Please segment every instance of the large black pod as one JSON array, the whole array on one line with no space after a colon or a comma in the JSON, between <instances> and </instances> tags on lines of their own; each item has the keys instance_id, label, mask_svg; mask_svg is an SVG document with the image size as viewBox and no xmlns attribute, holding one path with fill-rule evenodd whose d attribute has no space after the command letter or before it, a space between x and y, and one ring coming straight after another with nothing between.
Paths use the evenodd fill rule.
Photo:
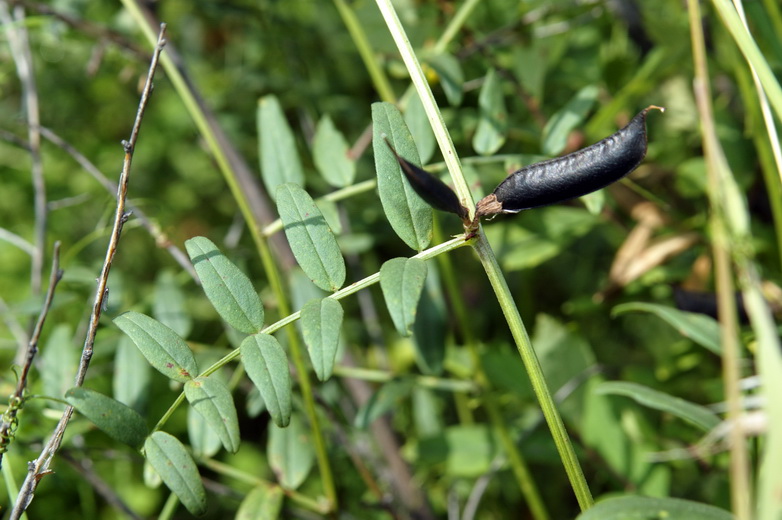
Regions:
<instances>
[{"instance_id":1,"label":"large black pod","mask_svg":"<svg viewBox=\"0 0 782 520\"><path fill-rule=\"evenodd\" d=\"M662 109L651 105L634 117L629 124L614 134L588 147L570 154L530 165L511 174L485 199L479 203L479 213L486 214L501 213L516 213L522 210L556 203L579 197L603 188L630 173L642 162L647 150L646 115L651 108ZM481 206L486 208L480 212Z\"/></svg>"}]
</instances>

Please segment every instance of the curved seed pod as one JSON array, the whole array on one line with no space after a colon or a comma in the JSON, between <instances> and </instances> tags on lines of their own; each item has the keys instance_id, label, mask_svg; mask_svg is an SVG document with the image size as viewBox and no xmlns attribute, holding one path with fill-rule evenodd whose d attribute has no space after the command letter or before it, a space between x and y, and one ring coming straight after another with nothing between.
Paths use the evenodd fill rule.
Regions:
<instances>
[{"instance_id":1,"label":"curved seed pod","mask_svg":"<svg viewBox=\"0 0 782 520\"><path fill-rule=\"evenodd\" d=\"M453 190L438 178L428 172L399 156L387 139L386 143L394 155L407 179L414 191L427 203L435 209L456 214L463 220L468 219L468 211L461 203Z\"/></svg>"},{"instance_id":2,"label":"curved seed pod","mask_svg":"<svg viewBox=\"0 0 782 520\"><path fill-rule=\"evenodd\" d=\"M598 190L622 178L634 170L644 158L647 150L646 119L647 112L652 109L665 110L652 104L633 118L629 124L614 134L588 147L567 155L527 166L509 175L493 192L478 203L475 217L503 213L517 213L521 210L548 205L579 197Z\"/></svg>"}]
</instances>

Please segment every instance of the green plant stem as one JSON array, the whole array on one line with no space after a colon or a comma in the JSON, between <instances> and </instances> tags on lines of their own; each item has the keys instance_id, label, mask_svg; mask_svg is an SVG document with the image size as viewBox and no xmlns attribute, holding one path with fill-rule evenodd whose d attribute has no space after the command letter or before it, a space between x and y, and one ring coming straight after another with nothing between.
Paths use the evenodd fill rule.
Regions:
<instances>
[{"instance_id":1,"label":"green plant stem","mask_svg":"<svg viewBox=\"0 0 782 520\"><path fill-rule=\"evenodd\" d=\"M13 467L13 463L7 451L3 457L3 463L0 465L5 483L6 491L9 498L8 504L12 504L14 500L19 494L19 488L14 476ZM29 520L24 511L20 516L20 520Z\"/></svg>"},{"instance_id":2,"label":"green plant stem","mask_svg":"<svg viewBox=\"0 0 782 520\"><path fill-rule=\"evenodd\" d=\"M694 89L701 120L704 149L709 179L709 195L712 207L711 226L713 238L712 243L718 303L718 314L721 327L721 341L723 365L723 378L728 406L728 420L738 425L742 414L740 386L740 347L738 337L738 323L730 258L728 231L725 222L730 206L726 202L725 184L723 180L730 174L717 137L712 108L704 36L702 30L700 8L697 0L688 0L688 7L695 71ZM730 433L731 495L732 511L738 520L747 520L751 519L750 500L751 492L746 441L742 428L732 428Z\"/></svg>"},{"instance_id":3,"label":"green plant stem","mask_svg":"<svg viewBox=\"0 0 782 520\"><path fill-rule=\"evenodd\" d=\"M413 257L427 260L439 255L470 244L470 241L466 241L462 235L421 252ZM379 272L353 283L327 297L340 300L374 284L379 282ZM206 377L240 356L242 351L235 349L202 372L199 376ZM263 329L260 333L271 334L300 318L300 311L288 315ZM159 430L167 422L178 406L186 399L183 391L158 422L153 431Z\"/></svg>"},{"instance_id":4,"label":"green plant stem","mask_svg":"<svg viewBox=\"0 0 782 520\"><path fill-rule=\"evenodd\" d=\"M395 42L421 101L451 176L457 196L469 211L471 218L474 211L475 205L463 172L451 138L420 64L390 0L376 0L378 7Z\"/></svg>"},{"instance_id":5,"label":"green plant stem","mask_svg":"<svg viewBox=\"0 0 782 520\"><path fill-rule=\"evenodd\" d=\"M421 375L415 375L410 378L406 377L401 377L387 371L371 369L340 365L336 365L333 372L336 376L357 379L374 382L388 382L397 379L412 379L416 385L425 388L461 393L474 392L479 390L479 386L470 381L465 381Z\"/></svg>"},{"instance_id":6,"label":"green plant stem","mask_svg":"<svg viewBox=\"0 0 782 520\"><path fill-rule=\"evenodd\" d=\"M396 96L386 75L382 68L378 64L375 55L369 43L367 36L353 10L344 0L333 0L345 25L348 30L369 74L374 86L380 97L384 101L395 104L397 100Z\"/></svg>"},{"instance_id":7,"label":"green plant stem","mask_svg":"<svg viewBox=\"0 0 782 520\"><path fill-rule=\"evenodd\" d=\"M230 465L218 461L211 458L205 458L198 461L205 466L222 475L227 476L254 486L261 485L265 485L270 488L279 487L276 483L259 478L255 475L240 470ZM280 488L286 496L299 505L309 510L322 514L328 513L323 504L304 495L295 491Z\"/></svg>"},{"instance_id":8,"label":"green plant stem","mask_svg":"<svg viewBox=\"0 0 782 520\"><path fill-rule=\"evenodd\" d=\"M548 520L550 517L540 495L537 485L513 439L504 421L497 404L490 395L482 402L491 423L499 435L500 439L515 477L521 488L522 493L533 516L537 520Z\"/></svg>"},{"instance_id":9,"label":"green plant stem","mask_svg":"<svg viewBox=\"0 0 782 520\"><path fill-rule=\"evenodd\" d=\"M782 119L782 88L776 78L768 62L763 56L755 41L744 26L735 8L729 0L711 0L726 27L748 62L758 77L779 119Z\"/></svg>"},{"instance_id":10,"label":"green plant stem","mask_svg":"<svg viewBox=\"0 0 782 520\"><path fill-rule=\"evenodd\" d=\"M584 510L591 506L593 501L572 445L546 385L541 368L532 348L522 321L492 250L483 233L480 229L473 244L498 298L539 401L580 506ZM421 67L390 0L376 0L388 28L398 48L427 115L452 179L457 195L472 215L476 209L451 138Z\"/></svg>"},{"instance_id":11,"label":"green plant stem","mask_svg":"<svg viewBox=\"0 0 782 520\"><path fill-rule=\"evenodd\" d=\"M377 184L377 179L370 179L347 187L336 190L324 196L317 199L318 201L322 200L331 202L335 202L346 199L358 194L369 192L376 188ZM262 231L263 236L267 237L282 230L283 226L282 222L279 218L265 227Z\"/></svg>"},{"instance_id":12,"label":"green plant stem","mask_svg":"<svg viewBox=\"0 0 782 520\"><path fill-rule=\"evenodd\" d=\"M166 501L162 510L160 514L157 518L160 520L170 520L173 516L176 511L177 507L179 503L178 497L173 493L171 493Z\"/></svg>"},{"instance_id":13,"label":"green plant stem","mask_svg":"<svg viewBox=\"0 0 782 520\"><path fill-rule=\"evenodd\" d=\"M544 375L506 281L502 274L494 254L482 230L480 228L473 246L486 272L510 329L547 423L573 489L581 509L586 511L593 503L592 497L569 437L546 384Z\"/></svg>"}]
</instances>

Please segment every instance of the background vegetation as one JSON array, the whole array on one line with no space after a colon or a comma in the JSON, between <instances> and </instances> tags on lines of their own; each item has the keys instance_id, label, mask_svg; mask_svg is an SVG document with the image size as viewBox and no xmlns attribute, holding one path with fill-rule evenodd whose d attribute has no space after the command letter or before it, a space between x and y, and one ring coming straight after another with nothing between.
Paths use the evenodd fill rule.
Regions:
<instances>
[{"instance_id":1,"label":"background vegetation","mask_svg":"<svg viewBox=\"0 0 782 520\"><path fill-rule=\"evenodd\" d=\"M731 384L719 354L728 336L740 338L746 411L756 406L755 356L770 343L743 316L735 334L723 324L722 344L713 322L687 314L675 327L658 314L691 303L684 289L716 306L715 246L729 252L746 299L755 267L773 307L779 300L782 216L779 175L748 63L711 3L702 12L714 120L705 133L692 83L697 74L686 7L679 0L595 2L399 0L393 3L431 86L476 201L519 166L586 146L610 134L650 103L666 107L665 114L650 113L648 159L631 177L601 194L484 223L485 232L505 275L595 498L620 494L686 498L746 515L731 499L731 485L743 478L726 450L726 385ZM153 223L153 234L132 216L123 233L86 386L131 405L154 427L182 390L151 369L111 319L129 309L155 316L185 337L203 367L238 347L241 337L224 323L170 249L197 235L208 237L249 276L264 303L269 324L289 314L272 285L225 172L247 169L253 178L238 177L238 192L261 193L251 209L264 227L278 218L261 179L259 99L277 99L295 138L295 151L310 195L317 199L338 191L323 173L313 141L318 124L327 115L347 141L355 180L322 206L347 262L347 285L379 271L385 260L416 254L391 229L372 182L376 177L369 130L372 102L401 100L424 164L445 175L446 168L414 95L405 97L410 77L376 3L367 1L168 1L148 4L149 15L168 24L166 55L177 56L202 104L189 105L169 69L159 71L134 158L128 200ZM575 518L580 509L492 288L472 249L464 247L432 260L412 337L397 333L377 284L341 301L345 314L335 374L324 384L309 375L342 518ZM0 264L2 395L12 394L26 330L42 308L29 253L38 246L25 97L7 34L15 23L27 29L42 123L115 183L152 49L129 2L54 0L44 5L25 1L26 18L4 21L0 51ZM43 290L54 240L61 241L63 276L44 330L28 395L60 397L72 384L117 199L45 133L41 153L48 212L44 243ZM285 490L281 518L314 518L328 511L321 460L316 464L299 370L294 370L294 415L302 431L283 468L270 460L272 424L239 365L231 363L215 374L231 386L239 414L242 445L235 455L197 437L185 406L178 407L163 428L192 448L208 490L208 518L232 517L251 489ZM132 515L188 518L164 487L145 487L144 459L78 416L71 422L52 474L44 477L29 510L31 518L120 518ZM2 460L9 508L28 461L36 457L64 407L51 399L27 399L15 439ZM780 73L782 17L775 1L756 1L745 6L752 35L772 72ZM267 228L272 255L294 312L321 293L298 268L278 228ZM747 210L725 207L708 174L710 129L714 129ZM647 390L605 382L635 383L707 407L715 414L699 423L690 412L649 402ZM741 440L753 476L775 437ZM435 214L434 245L463 232L457 217ZM216 142L193 118L208 109L226 138ZM480 129L489 115L504 122L495 135ZM739 236L730 227L747 216L751 234ZM744 487L752 512L764 500ZM223 164L215 149L237 151ZM520 455L530 473L520 477ZM19 4L3 5L12 18Z\"/></svg>"}]
</instances>

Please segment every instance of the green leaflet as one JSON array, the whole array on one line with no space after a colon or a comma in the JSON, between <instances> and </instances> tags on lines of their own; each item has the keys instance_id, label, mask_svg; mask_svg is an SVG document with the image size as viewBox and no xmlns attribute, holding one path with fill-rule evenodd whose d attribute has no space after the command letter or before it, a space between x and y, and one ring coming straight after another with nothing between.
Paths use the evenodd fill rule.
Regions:
<instances>
[{"instance_id":1,"label":"green leaflet","mask_svg":"<svg viewBox=\"0 0 782 520\"><path fill-rule=\"evenodd\" d=\"M390 103L372 103L373 139L373 147L378 183L378 191L384 211L392 227L398 236L411 248L418 251L425 249L430 243L432 235L432 209L415 192L406 179L398 162L385 141L386 140L401 157L417 166L421 165L415 144L400 111Z\"/></svg>"},{"instance_id":2,"label":"green leaflet","mask_svg":"<svg viewBox=\"0 0 782 520\"><path fill-rule=\"evenodd\" d=\"M197 516L203 515L206 511L206 497L205 490L196 466L192 458L184 446L176 438L169 434L161 431L157 431L148 437L144 445L145 457L166 485L179 499L189 512Z\"/></svg>"},{"instance_id":3,"label":"green leaflet","mask_svg":"<svg viewBox=\"0 0 782 520\"><path fill-rule=\"evenodd\" d=\"M355 176L355 161L348 156L349 146L344 136L335 126L330 117L326 115L321 118L317 125L313 142L313 160L320 173L329 184L336 187L345 187L352 184Z\"/></svg>"},{"instance_id":4,"label":"green leaflet","mask_svg":"<svg viewBox=\"0 0 782 520\"><path fill-rule=\"evenodd\" d=\"M161 323L148 316L133 311L129 311L112 320L125 334L130 337L150 364L163 374L171 379L184 383L190 380L198 374L198 367L191 351L185 341L172 330Z\"/></svg>"},{"instance_id":5,"label":"green leaflet","mask_svg":"<svg viewBox=\"0 0 782 520\"><path fill-rule=\"evenodd\" d=\"M276 475L281 486L287 489L295 490L303 483L313 466L315 455L309 432L305 427L298 415L293 415L287 428L280 428L273 425L269 425L269 438L267 448L269 463Z\"/></svg>"},{"instance_id":6,"label":"green leaflet","mask_svg":"<svg viewBox=\"0 0 782 520\"><path fill-rule=\"evenodd\" d=\"M636 383L617 381L605 382L597 386L596 393L603 394L623 395L631 398L640 404L658 410L670 413L708 432L720 423L720 419L717 415L707 408Z\"/></svg>"},{"instance_id":7,"label":"green leaflet","mask_svg":"<svg viewBox=\"0 0 782 520\"><path fill-rule=\"evenodd\" d=\"M264 314L262 303L249 278L218 249L216 245L204 237L195 237L185 242L186 248L208 298L222 318L230 325L236 329L247 334L253 334L263 328Z\"/></svg>"},{"instance_id":8,"label":"green leaflet","mask_svg":"<svg viewBox=\"0 0 782 520\"><path fill-rule=\"evenodd\" d=\"M559 155L565 149L570 132L582 123L596 101L599 91L597 85L588 85L580 90L567 104L549 119L543 130L542 137L542 150L544 154L551 156Z\"/></svg>"},{"instance_id":9,"label":"green leaflet","mask_svg":"<svg viewBox=\"0 0 782 520\"><path fill-rule=\"evenodd\" d=\"M420 155L420 159L423 165L431 159L436 147L436 140L426 113L418 95L412 95L404 112L404 119L414 139L415 143Z\"/></svg>"},{"instance_id":10,"label":"green leaflet","mask_svg":"<svg viewBox=\"0 0 782 520\"><path fill-rule=\"evenodd\" d=\"M187 424L188 438L193 455L197 459L213 456L219 452L222 444L220 438L213 428L211 428L204 417L192 407L188 407Z\"/></svg>"},{"instance_id":11,"label":"green leaflet","mask_svg":"<svg viewBox=\"0 0 782 520\"><path fill-rule=\"evenodd\" d=\"M335 237L311 197L297 184L282 184L277 190L277 208L284 226L285 233L295 257L302 269L319 288L332 292L338 290L343 284L346 276L345 263Z\"/></svg>"},{"instance_id":12,"label":"green leaflet","mask_svg":"<svg viewBox=\"0 0 782 520\"><path fill-rule=\"evenodd\" d=\"M670 520L734 520L734 516L727 511L713 506L686 500L674 498L657 498L638 496L623 496L609 498L601 501L579 515L576 520L646 520L652 518Z\"/></svg>"},{"instance_id":13,"label":"green leaflet","mask_svg":"<svg viewBox=\"0 0 782 520\"><path fill-rule=\"evenodd\" d=\"M341 304L337 300L329 298L310 300L301 310L301 322L303 337L308 349L313 367L319 380L325 381L331 376L339 343L339 337L344 313Z\"/></svg>"},{"instance_id":14,"label":"green leaflet","mask_svg":"<svg viewBox=\"0 0 782 520\"><path fill-rule=\"evenodd\" d=\"M430 59L429 64L437 73L447 99L452 106L457 106L461 104L463 93L463 86L464 80L463 73L459 60L454 56L450 54L440 54Z\"/></svg>"},{"instance_id":15,"label":"green leaflet","mask_svg":"<svg viewBox=\"0 0 782 520\"><path fill-rule=\"evenodd\" d=\"M203 416L210 428L217 434L226 450L232 453L238 451L240 440L239 426L236 409L230 392L225 384L213 377L198 377L186 383L184 389L187 400L196 411Z\"/></svg>"},{"instance_id":16,"label":"green leaflet","mask_svg":"<svg viewBox=\"0 0 782 520\"><path fill-rule=\"evenodd\" d=\"M717 321L708 316L691 312L683 311L662 305L639 302L618 305L612 309L612 316L635 311L652 313L661 318L683 335L698 344L718 355L721 355L720 327Z\"/></svg>"},{"instance_id":17,"label":"green leaflet","mask_svg":"<svg viewBox=\"0 0 782 520\"><path fill-rule=\"evenodd\" d=\"M186 298L182 291L179 283L177 283L175 274L170 270L165 270L158 275L155 284L155 291L153 305L153 317L173 330L182 337L187 337L191 331L192 325L192 320L186 308Z\"/></svg>"},{"instance_id":18,"label":"green leaflet","mask_svg":"<svg viewBox=\"0 0 782 520\"><path fill-rule=\"evenodd\" d=\"M149 395L151 374L151 368L144 356L128 336L124 335L120 337L114 359L114 375L112 379L113 393L114 398L139 412L143 412Z\"/></svg>"},{"instance_id":19,"label":"green leaflet","mask_svg":"<svg viewBox=\"0 0 782 520\"><path fill-rule=\"evenodd\" d=\"M380 271L380 284L388 310L399 333L404 336L409 336L415 319L418 304L425 281L427 272L427 267L425 261L415 258L396 258L388 261L383 264Z\"/></svg>"},{"instance_id":20,"label":"green leaflet","mask_svg":"<svg viewBox=\"0 0 782 520\"><path fill-rule=\"evenodd\" d=\"M504 101L501 82L494 69L489 69L479 96L480 115L477 128L472 141L473 148L481 155L492 155L504 144L508 125L508 117Z\"/></svg>"},{"instance_id":21,"label":"green leaflet","mask_svg":"<svg viewBox=\"0 0 782 520\"><path fill-rule=\"evenodd\" d=\"M242 360L248 375L260 392L267 409L276 425L283 427L288 426L291 415L291 382L287 358L284 351L277 341L273 336L265 334L258 334L246 337L241 345Z\"/></svg>"},{"instance_id":22,"label":"green leaflet","mask_svg":"<svg viewBox=\"0 0 782 520\"><path fill-rule=\"evenodd\" d=\"M265 483L261 483L250 491L243 500L236 515L235 520L274 520L279 518L284 497L283 490L277 486L271 486Z\"/></svg>"},{"instance_id":23,"label":"green leaflet","mask_svg":"<svg viewBox=\"0 0 782 520\"><path fill-rule=\"evenodd\" d=\"M148 433L148 428L143 418L131 408L111 398L93 390L79 387L69 389L65 394L66 401L112 438L137 449L141 447Z\"/></svg>"},{"instance_id":24,"label":"green leaflet","mask_svg":"<svg viewBox=\"0 0 782 520\"><path fill-rule=\"evenodd\" d=\"M287 182L295 183L300 185L304 185L304 176L293 133L276 97L272 95L263 97L259 101L257 115L257 123L259 139L259 149L260 165L263 182L270 196L274 197L278 186Z\"/></svg>"}]
</instances>

